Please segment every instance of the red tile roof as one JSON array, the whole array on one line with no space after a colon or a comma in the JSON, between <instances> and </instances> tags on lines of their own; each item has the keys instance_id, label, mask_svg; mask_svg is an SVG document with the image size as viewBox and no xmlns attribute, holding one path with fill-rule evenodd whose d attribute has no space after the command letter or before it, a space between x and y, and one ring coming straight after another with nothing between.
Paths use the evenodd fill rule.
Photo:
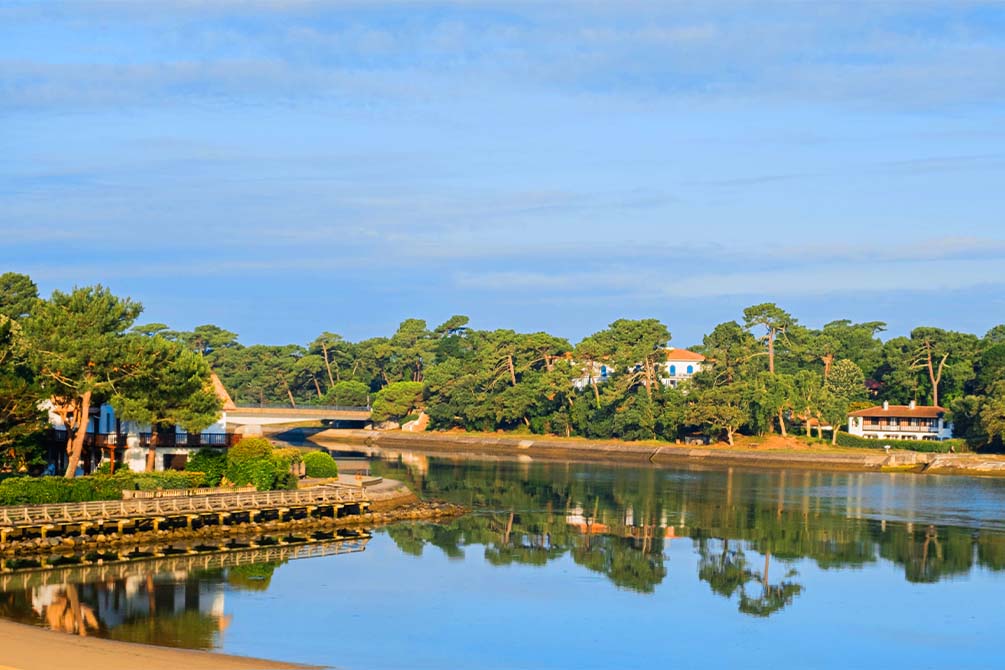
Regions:
<instances>
[{"instance_id":1,"label":"red tile roof","mask_svg":"<svg viewBox=\"0 0 1005 670\"><path fill-rule=\"evenodd\" d=\"M849 413L849 416L866 417L926 418L938 418L944 415L947 410L940 406L923 406L919 405L912 408L906 405L890 405L888 410L881 405Z\"/></svg>"},{"instance_id":2,"label":"red tile roof","mask_svg":"<svg viewBox=\"0 0 1005 670\"><path fill-rule=\"evenodd\" d=\"M669 348L666 351L666 359L676 361L691 361L700 362L705 360L705 356L685 349Z\"/></svg>"}]
</instances>

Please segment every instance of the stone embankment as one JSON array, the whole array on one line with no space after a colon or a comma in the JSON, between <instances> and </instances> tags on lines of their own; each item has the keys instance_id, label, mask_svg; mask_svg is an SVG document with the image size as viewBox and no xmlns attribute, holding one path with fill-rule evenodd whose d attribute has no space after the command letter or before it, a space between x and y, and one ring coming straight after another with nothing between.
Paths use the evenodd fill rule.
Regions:
<instances>
[{"instance_id":1,"label":"stone embankment","mask_svg":"<svg viewBox=\"0 0 1005 670\"><path fill-rule=\"evenodd\" d=\"M791 437L782 442L792 448L730 447L724 445L694 446L526 436L465 434L453 432L408 433L397 431L332 430L318 432L310 439L321 446L341 445L364 446L376 454L382 451L413 450L476 459L490 458L594 461L624 464L680 464L684 463L757 467L916 472L930 474L1005 475L1005 457L993 455L924 453L898 450L834 448L823 446L809 446Z\"/></svg>"}]
</instances>

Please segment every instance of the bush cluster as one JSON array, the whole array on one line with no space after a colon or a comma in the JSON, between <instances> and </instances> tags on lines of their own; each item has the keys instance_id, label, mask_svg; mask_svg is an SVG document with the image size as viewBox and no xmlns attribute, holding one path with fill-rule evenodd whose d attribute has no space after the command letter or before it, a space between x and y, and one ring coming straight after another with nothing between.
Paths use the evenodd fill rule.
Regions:
<instances>
[{"instance_id":1,"label":"bush cluster","mask_svg":"<svg viewBox=\"0 0 1005 670\"><path fill-rule=\"evenodd\" d=\"M226 471L227 465L227 457L222 449L205 448L200 450L188 460L185 467L186 471L200 472L204 474L206 485L210 487L215 487L219 486Z\"/></svg>"},{"instance_id":2,"label":"bush cluster","mask_svg":"<svg viewBox=\"0 0 1005 670\"><path fill-rule=\"evenodd\" d=\"M296 478L290 472L291 465L299 455L296 450L284 449L275 450L270 442L263 438L243 438L227 452L225 476L228 482L238 486L253 485L260 491L296 488Z\"/></svg>"},{"instance_id":3,"label":"bush cluster","mask_svg":"<svg viewBox=\"0 0 1005 670\"><path fill-rule=\"evenodd\" d=\"M303 456L303 461L306 468L306 476L314 478L329 478L338 476L338 468L334 459L327 452L319 451L312 451Z\"/></svg>"},{"instance_id":4,"label":"bush cluster","mask_svg":"<svg viewBox=\"0 0 1005 670\"><path fill-rule=\"evenodd\" d=\"M183 472L171 471L147 473L135 473L127 470L118 472L114 475L95 475L70 479L59 477L13 477L0 482L0 505L48 504L121 499L122 490L188 489L205 486L205 478L202 472Z\"/></svg>"},{"instance_id":5,"label":"bush cluster","mask_svg":"<svg viewBox=\"0 0 1005 670\"><path fill-rule=\"evenodd\" d=\"M940 441L912 440L892 440L888 441L864 438L844 432L839 432L837 438L837 444L844 447L867 448L877 449L889 444L892 448L909 450L921 452L944 453L949 453L951 447L957 452L964 452L970 450L965 440L961 439L952 439Z\"/></svg>"}]
</instances>

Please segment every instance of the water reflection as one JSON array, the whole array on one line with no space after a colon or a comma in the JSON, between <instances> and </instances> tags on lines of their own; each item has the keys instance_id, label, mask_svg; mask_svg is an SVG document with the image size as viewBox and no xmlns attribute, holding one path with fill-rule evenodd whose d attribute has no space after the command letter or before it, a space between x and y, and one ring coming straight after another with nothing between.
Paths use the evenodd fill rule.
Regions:
<instances>
[{"instance_id":1,"label":"water reflection","mask_svg":"<svg viewBox=\"0 0 1005 670\"><path fill-rule=\"evenodd\" d=\"M43 570L16 571L0 574L0 617L79 636L96 636L125 641L204 650L222 647L222 635L231 624L232 614L225 611L226 593L234 591L264 592L268 590L275 570L293 559L329 556L363 551L370 536L362 533L358 539L256 547L236 551L189 554L151 560L125 561Z\"/></svg>"},{"instance_id":2,"label":"water reflection","mask_svg":"<svg viewBox=\"0 0 1005 670\"><path fill-rule=\"evenodd\" d=\"M699 557L698 577L716 594L735 601L740 612L764 618L790 605L806 590L797 571L798 561L809 558L822 568L854 568L883 559L899 566L908 582L929 583L970 572L976 565L996 571L1005 568L1005 539L998 511L1005 499L1002 481L861 473L721 470L622 469L598 466L519 462L461 462L414 456L374 463L374 470L407 481L423 495L471 505L477 512L444 525L402 525L388 531L400 550L418 556L426 544L439 548L449 557L462 558L465 547L481 545L488 563L542 565L568 554L579 565L602 575L621 588L649 594L668 577L666 547L669 542L689 542ZM953 523L925 523L942 518Z\"/></svg>"}]
</instances>

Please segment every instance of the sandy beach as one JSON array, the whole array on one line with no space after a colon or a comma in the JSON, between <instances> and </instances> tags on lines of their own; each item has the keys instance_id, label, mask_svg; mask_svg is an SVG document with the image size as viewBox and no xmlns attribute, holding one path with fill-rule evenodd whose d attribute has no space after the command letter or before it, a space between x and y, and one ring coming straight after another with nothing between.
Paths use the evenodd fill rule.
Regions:
<instances>
[{"instance_id":1,"label":"sandy beach","mask_svg":"<svg viewBox=\"0 0 1005 670\"><path fill-rule=\"evenodd\" d=\"M91 637L82 637L0 620L0 670L50 670L54 668L73 668L81 670L211 670L300 669L317 667L205 652L120 642Z\"/></svg>"}]
</instances>

